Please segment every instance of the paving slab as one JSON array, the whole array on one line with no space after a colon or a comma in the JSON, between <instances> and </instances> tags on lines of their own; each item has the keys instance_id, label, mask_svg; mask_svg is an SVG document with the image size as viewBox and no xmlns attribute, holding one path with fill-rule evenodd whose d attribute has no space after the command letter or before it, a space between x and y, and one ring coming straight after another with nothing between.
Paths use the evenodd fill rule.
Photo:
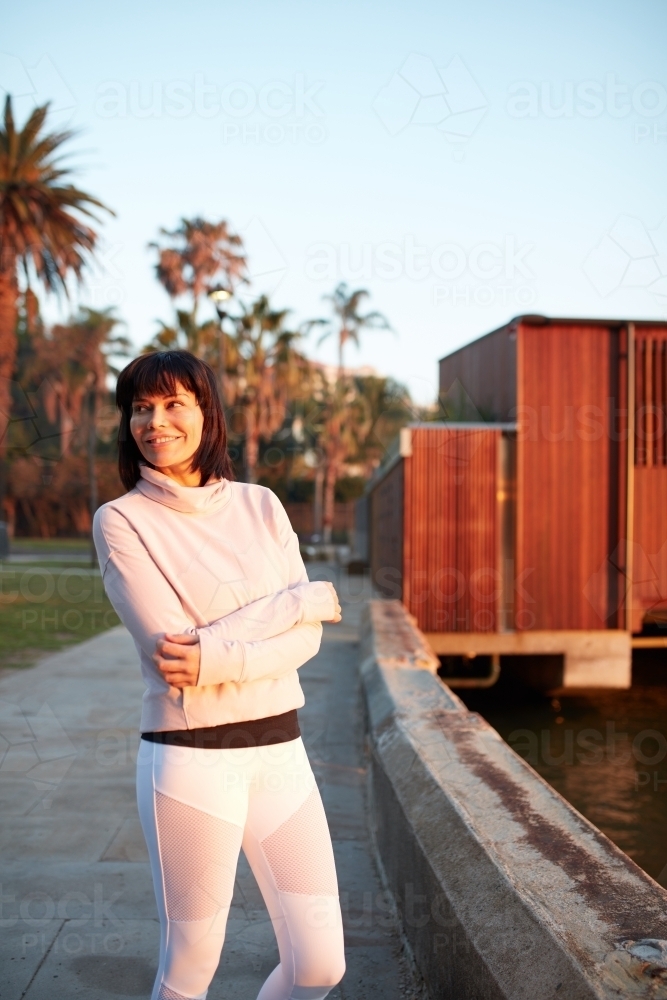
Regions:
<instances>
[{"instance_id":1,"label":"paving slab","mask_svg":"<svg viewBox=\"0 0 667 1000\"><path fill-rule=\"evenodd\" d=\"M0 929L0 997L4 1000L117 1000L150 996L157 960L159 930L147 854L136 810L134 776L142 686L134 644L121 626L43 660L32 668L6 672L0 679ZM388 898L378 878L369 837L366 807L366 764L356 642L364 582L348 582L332 567L310 566L310 578L331 578L342 594L346 618L339 626L327 626L320 654L300 670L307 705L300 713L301 728L329 819L338 867L346 942L347 971L343 982L330 993L331 1000L396 1000L419 996L404 958ZM209 993L209 1000L253 1000L278 959L273 931L258 887L244 857L240 857L223 958Z\"/></svg>"}]
</instances>

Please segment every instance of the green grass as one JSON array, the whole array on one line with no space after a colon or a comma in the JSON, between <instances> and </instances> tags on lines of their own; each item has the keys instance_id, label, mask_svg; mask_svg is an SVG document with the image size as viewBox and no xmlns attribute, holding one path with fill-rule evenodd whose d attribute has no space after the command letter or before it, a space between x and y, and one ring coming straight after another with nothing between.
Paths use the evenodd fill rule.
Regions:
<instances>
[{"instance_id":1,"label":"green grass","mask_svg":"<svg viewBox=\"0 0 667 1000\"><path fill-rule=\"evenodd\" d=\"M17 553L25 552L38 553L44 552L45 554L53 551L66 552L78 552L85 553L90 551L90 538L41 538L17 537L10 539L10 551Z\"/></svg>"},{"instance_id":2,"label":"green grass","mask_svg":"<svg viewBox=\"0 0 667 1000\"><path fill-rule=\"evenodd\" d=\"M38 563L13 564L3 563L0 567L0 667L15 667L30 666L45 653L59 650L91 637L119 624L119 620L105 594L99 572L77 562L52 559Z\"/></svg>"},{"instance_id":3,"label":"green grass","mask_svg":"<svg viewBox=\"0 0 667 1000\"><path fill-rule=\"evenodd\" d=\"M77 568L87 571L98 568L97 562L92 568L90 562L79 559L69 558L67 554L60 556L57 552L52 555L24 562L13 562L0 561L0 572L4 572L13 570L18 571L33 568L40 568L49 567L54 569Z\"/></svg>"}]
</instances>

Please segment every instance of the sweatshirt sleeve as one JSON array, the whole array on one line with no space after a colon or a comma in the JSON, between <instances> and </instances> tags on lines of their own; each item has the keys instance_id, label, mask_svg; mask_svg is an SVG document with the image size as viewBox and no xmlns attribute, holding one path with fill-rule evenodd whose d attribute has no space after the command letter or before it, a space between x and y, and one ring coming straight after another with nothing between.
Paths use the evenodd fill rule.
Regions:
<instances>
[{"instance_id":1,"label":"sweatshirt sleeve","mask_svg":"<svg viewBox=\"0 0 667 1000\"><path fill-rule=\"evenodd\" d=\"M113 508L103 507L96 512L93 524L93 535L106 593L117 614L140 648L150 657L155 653L156 643L166 633L178 634L192 632L196 619L183 606L176 592L157 566L137 533L122 514Z\"/></svg>"},{"instance_id":2,"label":"sweatshirt sleeve","mask_svg":"<svg viewBox=\"0 0 667 1000\"><path fill-rule=\"evenodd\" d=\"M264 678L276 678L299 667L318 652L322 634L321 622L334 616L334 601L330 590L323 581L309 583L306 569L300 554L298 539L282 505L276 496L269 493L272 513L279 542L288 559L288 589L250 604L206 627L197 629L201 646L201 664L197 686L216 684L228 679L227 653L225 637L227 628L234 625L231 619L244 620L242 648L243 664L240 674L233 679L243 682L248 682ZM276 617L270 628L256 617L258 610L269 617L273 613ZM302 614L297 617L289 601L296 595L303 608Z\"/></svg>"},{"instance_id":3,"label":"sweatshirt sleeve","mask_svg":"<svg viewBox=\"0 0 667 1000\"><path fill-rule=\"evenodd\" d=\"M313 631L317 633L317 647L321 630L318 620L333 617L333 601L330 591L321 583L309 583L298 551L290 553L290 588L260 599L208 625L198 625L196 609L184 607L181 599L154 561L135 530L120 512L112 508L102 508L95 516L93 534L107 594L118 615L141 649L149 656L154 655L156 642L166 634L198 633L201 647L201 665L197 686L245 680L248 666L252 669L256 658L263 663L265 654L275 656L281 673L299 666L315 653ZM294 638L278 643L276 649L262 651L262 643L294 629Z\"/></svg>"}]
</instances>

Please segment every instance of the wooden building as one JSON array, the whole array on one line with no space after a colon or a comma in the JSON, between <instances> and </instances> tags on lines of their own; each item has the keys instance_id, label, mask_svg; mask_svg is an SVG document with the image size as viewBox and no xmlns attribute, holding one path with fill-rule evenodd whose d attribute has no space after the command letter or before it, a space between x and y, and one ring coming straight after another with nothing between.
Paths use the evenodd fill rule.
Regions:
<instances>
[{"instance_id":1,"label":"wooden building","mask_svg":"<svg viewBox=\"0 0 667 1000\"><path fill-rule=\"evenodd\" d=\"M402 430L399 448L370 484L370 558L373 580L381 592L402 599L438 653L564 654L563 686L629 686L632 646L666 644L654 625L667 617L667 323L552 319L525 315L440 360L440 390L457 419L446 424L416 424Z\"/></svg>"}]
</instances>

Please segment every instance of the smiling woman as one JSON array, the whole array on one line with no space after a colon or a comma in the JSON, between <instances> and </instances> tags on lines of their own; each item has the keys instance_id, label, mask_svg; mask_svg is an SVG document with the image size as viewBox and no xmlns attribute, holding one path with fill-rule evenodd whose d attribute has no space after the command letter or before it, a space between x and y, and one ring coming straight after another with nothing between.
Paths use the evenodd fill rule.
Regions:
<instances>
[{"instance_id":1,"label":"smiling woman","mask_svg":"<svg viewBox=\"0 0 667 1000\"><path fill-rule=\"evenodd\" d=\"M161 957L152 1000L204 997L220 957L241 844L263 893L279 945L280 963L260 990L259 1000L321 1000L344 975L342 926L333 853L325 813L300 734L296 710L305 703L296 670L319 650L323 621L340 621L340 608L334 588L329 583L309 583L295 534L277 497L261 486L232 482L224 419L212 368L187 351L170 351L136 358L119 376L116 401L121 412L118 467L129 493L97 510L93 533L109 599L135 640L145 683L137 780L139 812L150 855L162 934ZM309 917L315 904L321 917Z\"/></svg>"},{"instance_id":2,"label":"smiling woman","mask_svg":"<svg viewBox=\"0 0 667 1000\"><path fill-rule=\"evenodd\" d=\"M131 490L141 478L140 466L143 460L184 486L203 486L212 478L231 480L233 475L231 462L228 455L226 426L213 369L186 351L166 351L143 356L134 360L119 375L116 392L117 405L121 413L119 432L119 471L124 486Z\"/></svg>"},{"instance_id":3,"label":"smiling woman","mask_svg":"<svg viewBox=\"0 0 667 1000\"><path fill-rule=\"evenodd\" d=\"M190 471L192 458L201 440L203 416L195 394L178 384L176 392L165 397L151 396L133 401L130 425L131 433L140 450L147 461L184 486L200 486L201 473Z\"/></svg>"}]
</instances>

